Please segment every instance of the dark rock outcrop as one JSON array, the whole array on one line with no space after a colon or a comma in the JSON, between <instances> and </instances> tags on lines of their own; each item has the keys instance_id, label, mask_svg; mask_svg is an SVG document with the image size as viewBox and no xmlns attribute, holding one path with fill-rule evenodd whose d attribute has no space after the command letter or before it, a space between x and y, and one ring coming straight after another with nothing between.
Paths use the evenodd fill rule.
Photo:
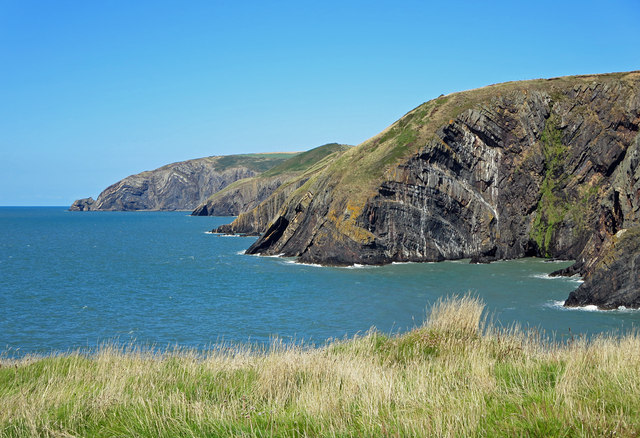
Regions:
<instances>
[{"instance_id":1,"label":"dark rock outcrop","mask_svg":"<svg viewBox=\"0 0 640 438\"><path fill-rule=\"evenodd\" d=\"M336 265L388 263L394 261L432 261L467 258L480 262L536 255L577 261L565 274L581 274L586 280L567 302L568 306L594 303L606 308L619 306L638 307L637 242L632 231L617 242L615 235L621 230L640 227L639 129L640 121L640 72L571 77L501 84L442 97L421 105L377 136L344 154L289 195L276 215L270 218L265 234L247 251L253 253L294 256L305 262ZM237 228L242 216L230 225ZM618 280L606 284L609 275Z\"/></svg>"},{"instance_id":2,"label":"dark rock outcrop","mask_svg":"<svg viewBox=\"0 0 640 438\"><path fill-rule=\"evenodd\" d=\"M602 309L613 309L623 306L633 308L640 308L640 227L633 230L620 230L608 244L606 249L593 268L585 282L576 290L571 292L565 304L567 306L575 306L596 305Z\"/></svg>"},{"instance_id":3,"label":"dark rock outcrop","mask_svg":"<svg viewBox=\"0 0 640 438\"><path fill-rule=\"evenodd\" d=\"M87 198L83 198L77 200L70 206L69 211L88 211L92 209L95 204L95 200L91 197Z\"/></svg>"}]
</instances>

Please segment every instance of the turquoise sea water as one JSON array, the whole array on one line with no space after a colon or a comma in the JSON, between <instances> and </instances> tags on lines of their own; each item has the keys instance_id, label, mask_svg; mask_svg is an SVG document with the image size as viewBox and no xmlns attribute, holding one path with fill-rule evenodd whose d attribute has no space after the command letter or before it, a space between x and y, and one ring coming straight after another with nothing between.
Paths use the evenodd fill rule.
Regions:
<instances>
[{"instance_id":1,"label":"turquoise sea water","mask_svg":"<svg viewBox=\"0 0 640 438\"><path fill-rule=\"evenodd\" d=\"M474 292L486 302L489 311L503 326L517 322L524 326L552 332L560 339L573 335L626 330L640 324L639 311L609 311L568 310L558 306L579 283L577 279L549 278L545 275L569 263L548 263L537 258L473 266L466 261L431 264L405 264L376 267L335 268L300 265L286 259L249 256L241 254L256 238L219 236L204 233L218 225L229 222L231 218L192 217L183 212L68 212L63 208L4 208L0 208L0 350L6 356L64 351L81 347L93 347L107 341L164 347L174 345L203 348L222 342L267 343L276 336L287 342L323 343L330 338L341 338L376 327L379 331L394 332L410 329L424 320L427 307L442 295Z\"/></svg>"}]
</instances>

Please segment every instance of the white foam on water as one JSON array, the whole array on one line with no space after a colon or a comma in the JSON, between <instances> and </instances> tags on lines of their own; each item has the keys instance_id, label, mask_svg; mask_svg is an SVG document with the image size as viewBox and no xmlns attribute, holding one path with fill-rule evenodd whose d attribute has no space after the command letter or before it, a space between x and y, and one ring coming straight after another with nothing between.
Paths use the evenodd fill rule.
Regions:
<instances>
[{"instance_id":1,"label":"white foam on water","mask_svg":"<svg viewBox=\"0 0 640 438\"><path fill-rule=\"evenodd\" d=\"M243 255L245 255L253 257L268 258L280 258L284 257L284 254L282 253L275 255L266 255L262 253L258 253L248 254L245 253L246 249L241 251L236 254Z\"/></svg>"},{"instance_id":2,"label":"white foam on water","mask_svg":"<svg viewBox=\"0 0 640 438\"><path fill-rule=\"evenodd\" d=\"M599 312L610 313L610 312L627 313L635 313L640 312L640 309L627 308L624 306L620 306L616 309L606 310L600 309L595 305L591 305L572 307L565 307L564 304L565 301L559 301L555 300L551 302L546 304L547 307L557 308L557 309L569 311Z\"/></svg>"},{"instance_id":3,"label":"white foam on water","mask_svg":"<svg viewBox=\"0 0 640 438\"><path fill-rule=\"evenodd\" d=\"M298 262L294 260L283 260L285 264L290 264L302 266L317 267L323 267L322 265L318 264L306 263Z\"/></svg>"},{"instance_id":4,"label":"white foam on water","mask_svg":"<svg viewBox=\"0 0 640 438\"><path fill-rule=\"evenodd\" d=\"M533 278L536 278L549 280L553 280L561 277L552 277L548 274L534 274L530 276Z\"/></svg>"},{"instance_id":5,"label":"white foam on water","mask_svg":"<svg viewBox=\"0 0 640 438\"><path fill-rule=\"evenodd\" d=\"M391 265L401 265L420 264L436 264L439 262L432 262L434 261L428 262L418 262L408 261L406 262L391 262Z\"/></svg>"},{"instance_id":6,"label":"white foam on water","mask_svg":"<svg viewBox=\"0 0 640 438\"><path fill-rule=\"evenodd\" d=\"M530 277L535 278L549 280L559 280L557 279L571 281L577 283L582 283L585 281L579 276L575 275L570 277L562 276L551 276L548 274L534 274Z\"/></svg>"}]
</instances>

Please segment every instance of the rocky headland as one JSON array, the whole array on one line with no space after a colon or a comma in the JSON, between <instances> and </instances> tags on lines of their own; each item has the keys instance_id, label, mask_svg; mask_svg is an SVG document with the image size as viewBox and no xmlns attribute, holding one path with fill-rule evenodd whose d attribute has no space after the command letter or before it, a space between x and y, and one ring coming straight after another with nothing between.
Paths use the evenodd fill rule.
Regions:
<instances>
[{"instance_id":1,"label":"rocky headland","mask_svg":"<svg viewBox=\"0 0 640 438\"><path fill-rule=\"evenodd\" d=\"M152 170L129 176L105 189L96 200L89 198L76 200L69 209L73 211L123 211L146 210L192 210L205 201L210 196L238 180L253 177L297 155L299 153L275 153L271 154L256 154L217 156L197 159L174 163Z\"/></svg>"},{"instance_id":2,"label":"rocky headland","mask_svg":"<svg viewBox=\"0 0 640 438\"><path fill-rule=\"evenodd\" d=\"M630 72L505 83L440 97L420 105L383 132L348 151L283 190L283 184L254 209L239 216L233 223L218 230L224 232L238 231L264 233L249 249L247 253L298 257L300 261L328 265L381 264L399 261L425 262L468 258L477 263L533 256L575 260L574 265L556 275L581 275L585 281L566 301L567 306L595 304L606 310L620 306L640 308L640 135L640 72Z\"/></svg>"}]
</instances>

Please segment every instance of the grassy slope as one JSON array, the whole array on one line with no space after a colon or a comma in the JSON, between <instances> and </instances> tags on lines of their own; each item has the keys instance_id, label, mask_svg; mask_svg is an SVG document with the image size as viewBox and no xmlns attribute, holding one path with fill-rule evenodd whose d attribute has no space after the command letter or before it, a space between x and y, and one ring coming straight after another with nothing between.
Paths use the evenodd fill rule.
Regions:
<instances>
[{"instance_id":1,"label":"grassy slope","mask_svg":"<svg viewBox=\"0 0 640 438\"><path fill-rule=\"evenodd\" d=\"M243 166L248 168L257 172L264 172L292 158L299 154L297 151L292 153L275 153L245 154L222 156L218 158L216 168L219 170L225 170L229 168Z\"/></svg>"},{"instance_id":2,"label":"grassy slope","mask_svg":"<svg viewBox=\"0 0 640 438\"><path fill-rule=\"evenodd\" d=\"M638 436L640 426L640 336L634 335L620 339L602 338L589 342L578 340L563 346L543 344L534 333L483 327L483 306L474 298L455 298L435 304L427 323L404 335L391 337L376 333L310 350L276 346L268 353L243 350L212 351L202 354L186 351L153 354L104 346L94 357L78 354L0 362L0 436L10 436L371 436Z\"/></svg>"},{"instance_id":3,"label":"grassy slope","mask_svg":"<svg viewBox=\"0 0 640 438\"><path fill-rule=\"evenodd\" d=\"M301 172L306 170L329 155L337 152L344 151L350 148L350 146L335 143L331 143L311 149L311 150L301 153L270 169L262 175L266 177L279 175L294 172Z\"/></svg>"},{"instance_id":4,"label":"grassy slope","mask_svg":"<svg viewBox=\"0 0 640 438\"><path fill-rule=\"evenodd\" d=\"M267 178L291 174L292 178L298 175L307 173L307 171L316 167L318 163L324 163L328 157L337 152L348 150L351 146L334 143L321 146L312 149L298 154L278 163L273 167L255 177L242 179L231 184L220 191L215 193L209 197L209 201L224 196L229 192L235 190L244 186L254 184L262 178Z\"/></svg>"}]
</instances>

